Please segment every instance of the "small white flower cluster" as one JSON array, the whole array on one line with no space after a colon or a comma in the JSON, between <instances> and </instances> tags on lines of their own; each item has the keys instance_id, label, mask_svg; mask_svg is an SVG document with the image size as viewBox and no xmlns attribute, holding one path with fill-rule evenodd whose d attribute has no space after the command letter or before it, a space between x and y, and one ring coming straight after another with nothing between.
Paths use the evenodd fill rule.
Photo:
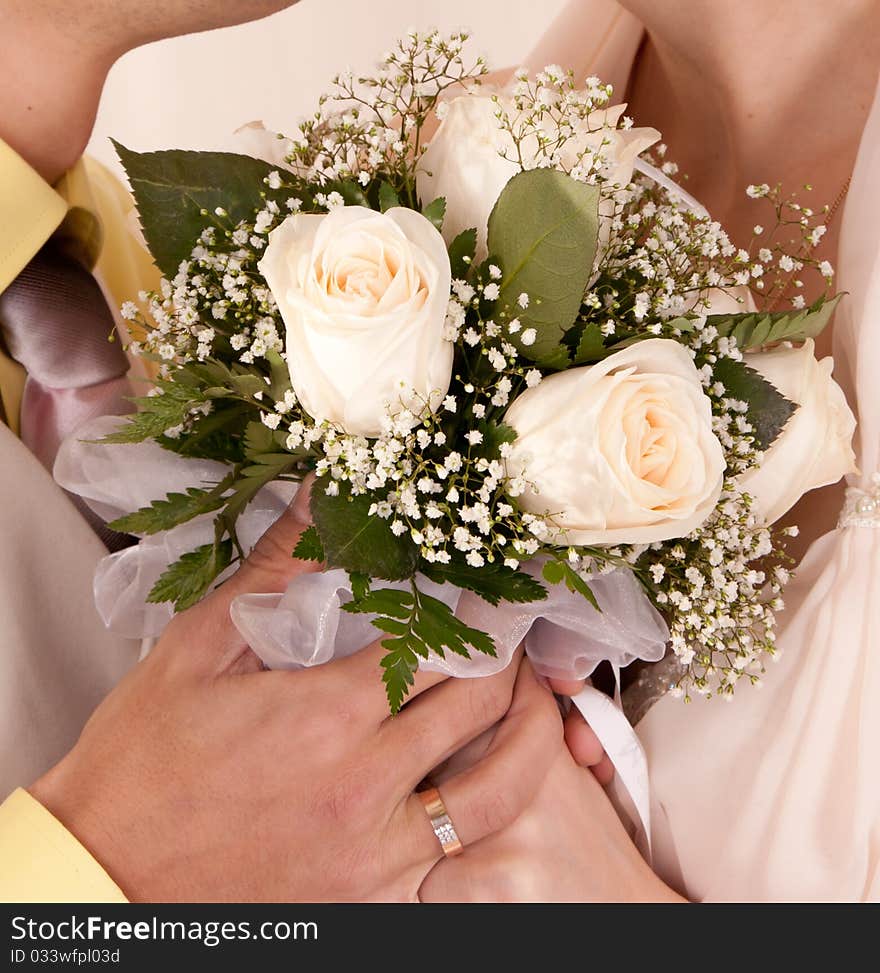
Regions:
<instances>
[{"instance_id":1,"label":"small white flower cluster","mask_svg":"<svg viewBox=\"0 0 880 973\"><path fill-rule=\"evenodd\" d=\"M523 333L518 318L501 323L483 315L497 298L500 269L490 265L487 280L471 284L455 279L446 326L462 348L465 373L456 375L449 393L432 409L427 402L419 413L403 406L389 411L381 437L371 441L326 428L321 443L322 456L316 470L329 495L337 495L343 481L354 495L369 493L376 498L369 513L389 520L392 533L410 536L426 562L447 564L458 551L472 568L498 562L516 568L520 562L536 555L554 530L543 518L517 510L510 501L527 487L521 478L508 478L503 460L509 449L500 421L506 408L519 389L539 384L542 372L530 363L522 362L509 336ZM519 306L527 307L528 299L523 295Z\"/></svg>"},{"instance_id":2,"label":"small white flower cluster","mask_svg":"<svg viewBox=\"0 0 880 973\"><path fill-rule=\"evenodd\" d=\"M781 591L789 575L770 529L757 524L750 510L751 499L728 484L713 515L686 539L652 546L637 560L636 567L659 607L669 618L671 646L686 670L672 692L689 698L690 689L701 695L719 694L729 699L737 682L744 677L757 684L765 667L765 656L776 656L775 636L776 614L783 606Z\"/></svg>"},{"instance_id":3,"label":"small white flower cluster","mask_svg":"<svg viewBox=\"0 0 880 973\"><path fill-rule=\"evenodd\" d=\"M566 172L574 178L587 183L604 185L609 193L620 188L609 184L613 161L608 154L614 143L612 134L618 127L629 128L631 120L612 121L605 111L612 94L612 87L601 83L597 77L587 78L583 86L576 85L573 73L551 64L533 77L524 69L516 70L510 111L497 95L496 117L500 128L509 134L514 144L514 152L505 156L523 168L546 167Z\"/></svg>"},{"instance_id":4,"label":"small white flower cluster","mask_svg":"<svg viewBox=\"0 0 880 973\"><path fill-rule=\"evenodd\" d=\"M831 296L834 268L828 260L817 258L814 252L827 232L827 226L819 220L830 219L832 214L830 205L825 205L817 212L799 202L796 194L783 196L780 184L773 187L764 184L748 186L747 195L752 199L765 201L773 207L775 227L768 235L761 224L754 226L753 245L762 244L757 254L767 271L767 277L756 282L755 286L764 292L766 305L772 308L788 297L794 310L802 310L807 306L802 292L806 287L804 276L810 270L818 278L827 298ZM813 187L806 185L804 191L811 192ZM788 234L786 238L779 240L779 234Z\"/></svg>"},{"instance_id":5,"label":"small white flower cluster","mask_svg":"<svg viewBox=\"0 0 880 973\"><path fill-rule=\"evenodd\" d=\"M410 205L416 201L411 195L417 163L426 147L421 138L421 128L438 105L439 96L450 87L476 81L488 72L482 56L466 64L463 53L469 34L459 31L446 36L433 29L427 32L411 31L383 56L379 69L372 76L355 78L349 71L333 79L335 91L320 98L318 113L301 124L291 140L294 147L287 161L306 181L322 185L351 179L366 188L380 172L394 188L408 192Z\"/></svg>"},{"instance_id":6,"label":"small white flower cluster","mask_svg":"<svg viewBox=\"0 0 880 973\"><path fill-rule=\"evenodd\" d=\"M225 210L218 208L213 214L203 213L213 222L203 232L189 259L181 263L173 280L161 279L159 292L142 292L138 297L146 305L147 317L143 316L136 304L128 301L123 308L123 316L144 328L144 339L129 346L130 352L156 358L164 366L159 375L166 374L170 364L206 360L215 354L218 339L226 339L241 363L248 366L271 350L281 352L283 328L273 296L258 273L257 266L269 232L291 212L299 209L301 200L290 196L283 208L275 199L267 199L264 208L255 214L254 222L233 224Z\"/></svg>"}]
</instances>

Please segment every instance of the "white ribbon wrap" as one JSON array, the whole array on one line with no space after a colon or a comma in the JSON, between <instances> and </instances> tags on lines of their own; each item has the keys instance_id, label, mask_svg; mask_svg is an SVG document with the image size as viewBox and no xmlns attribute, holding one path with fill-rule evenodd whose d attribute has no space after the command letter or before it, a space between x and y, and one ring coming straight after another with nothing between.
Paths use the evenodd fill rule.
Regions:
<instances>
[{"instance_id":1,"label":"white ribbon wrap","mask_svg":"<svg viewBox=\"0 0 880 973\"><path fill-rule=\"evenodd\" d=\"M537 672L551 678L587 679L602 661L610 661L615 673L636 659L655 662L664 656L669 629L629 571L619 570L590 579L601 612L562 585L549 585L545 601L492 606L468 591L418 578L419 589L445 602L462 621L493 636L497 658L474 652L472 658L431 656L421 667L461 678L486 676L504 669L522 642ZM248 644L269 668L298 669L352 655L378 638L370 615L346 613L341 607L352 598L347 572L331 570L297 576L282 594L252 593L234 599L230 617ZM177 490L217 484L229 470L222 463L182 457L151 442L115 445L92 442L119 428L119 416L93 420L62 444L53 473L62 487L81 496L104 520L112 520ZM174 615L170 604L147 604L147 595L162 572L185 552L214 540L213 515L207 514L160 534L143 537L137 545L103 558L94 578L95 601L102 619L109 629L129 638L157 638ZM646 847L651 847L647 766L640 742L623 714L618 702L589 687L572 700L593 728L631 798ZM239 518L237 530L245 554L294 499L296 484L279 481L263 488ZM540 564L525 564L523 568L539 578ZM382 581L382 587L407 587Z\"/></svg>"}]
</instances>

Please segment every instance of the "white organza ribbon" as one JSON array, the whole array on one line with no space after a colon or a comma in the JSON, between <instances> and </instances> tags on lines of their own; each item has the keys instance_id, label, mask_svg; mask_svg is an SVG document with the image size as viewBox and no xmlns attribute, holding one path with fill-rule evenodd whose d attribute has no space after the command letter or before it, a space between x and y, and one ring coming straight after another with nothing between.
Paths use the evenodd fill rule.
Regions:
<instances>
[{"instance_id":1,"label":"white organza ribbon","mask_svg":"<svg viewBox=\"0 0 880 973\"><path fill-rule=\"evenodd\" d=\"M669 630L629 570L619 570L590 579L600 611L562 585L550 585L544 601L493 607L472 593L418 578L419 589L447 604L462 621L493 636L498 657L473 652L471 660L447 653L445 659L433 654L421 667L463 679L490 675L506 667L522 642L537 673L550 678L585 679L605 660L616 672L635 660L657 661L664 656ZM269 668L299 669L357 653L379 637L370 615L346 613L341 607L352 598L348 574L340 569L296 576L283 593L254 593L236 597L231 606L231 618L247 643ZM53 473L61 486L79 495L105 520L112 520L174 492L218 483L229 470L224 464L180 456L151 442L115 445L94 443L119 427L119 417L103 417L87 424L61 446ZM183 554L214 539L213 515L206 514L161 534L143 537L137 545L103 558L94 578L95 601L101 618L110 629L130 639L159 637L173 615L170 604L148 604L147 595L163 571ZM597 735L628 792L648 848L650 844L648 780L644 753L618 702L589 687L573 700ZM263 488L239 518L236 531L245 554L290 504L297 485L278 481ZM540 564L525 564L523 568L539 578ZM404 588L408 585L382 582L376 586Z\"/></svg>"}]
</instances>

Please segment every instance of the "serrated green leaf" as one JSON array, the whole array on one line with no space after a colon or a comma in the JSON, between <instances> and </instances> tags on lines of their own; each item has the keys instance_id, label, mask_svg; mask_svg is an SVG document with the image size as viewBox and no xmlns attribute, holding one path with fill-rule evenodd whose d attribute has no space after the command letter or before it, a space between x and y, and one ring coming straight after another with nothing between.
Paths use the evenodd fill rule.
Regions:
<instances>
[{"instance_id":1,"label":"serrated green leaf","mask_svg":"<svg viewBox=\"0 0 880 973\"><path fill-rule=\"evenodd\" d=\"M277 479L294 468L302 459L304 454L281 450L278 434L260 422L252 421L246 427L244 438L244 448L246 459L251 462L238 469L236 478L231 488L231 495L218 519L231 535L238 517L263 486Z\"/></svg>"},{"instance_id":2,"label":"serrated green leaf","mask_svg":"<svg viewBox=\"0 0 880 973\"><path fill-rule=\"evenodd\" d=\"M549 583L556 584L564 583L570 592L579 594L587 600L595 610L601 611L600 607L590 586L571 566L566 560L548 560L542 568L542 575Z\"/></svg>"},{"instance_id":3,"label":"serrated green leaf","mask_svg":"<svg viewBox=\"0 0 880 973\"><path fill-rule=\"evenodd\" d=\"M376 628L392 636L381 642L387 653L381 661L384 682L392 715L397 713L411 686L420 658L427 659L432 651L443 658L447 650L470 659L468 647L494 657L496 653L494 642L486 633L468 626L457 618L445 603L423 593L413 584L409 590L375 589L359 600L350 602L343 606L345 611L377 615L371 621Z\"/></svg>"},{"instance_id":4,"label":"serrated green leaf","mask_svg":"<svg viewBox=\"0 0 880 973\"><path fill-rule=\"evenodd\" d=\"M215 544L203 545L183 555L180 559L169 566L157 581L147 597L149 603L173 602L177 612L183 611L198 602L206 593L215 580L231 564L232 550L231 540L225 540Z\"/></svg>"},{"instance_id":5,"label":"serrated green leaf","mask_svg":"<svg viewBox=\"0 0 880 973\"><path fill-rule=\"evenodd\" d=\"M308 561L322 562L325 560L324 551L317 531L314 526L309 526L301 535L291 555L298 560Z\"/></svg>"},{"instance_id":6,"label":"serrated green leaf","mask_svg":"<svg viewBox=\"0 0 880 973\"><path fill-rule=\"evenodd\" d=\"M473 448L473 456L482 457L488 459L499 459L501 455L500 451L502 446L514 442L517 437L516 431L510 426L502 422L488 422L480 424L479 429L483 436L482 442L477 446Z\"/></svg>"},{"instance_id":7,"label":"serrated green leaf","mask_svg":"<svg viewBox=\"0 0 880 973\"><path fill-rule=\"evenodd\" d=\"M380 588L371 590L361 598L345 604L342 609L351 613L383 614L398 618L405 618L409 616L413 602L413 597L411 591L406 589L402 590L390 588Z\"/></svg>"},{"instance_id":8,"label":"serrated green leaf","mask_svg":"<svg viewBox=\"0 0 880 973\"><path fill-rule=\"evenodd\" d=\"M349 580L352 592L352 599L356 602L365 598L370 590L370 578L366 575L355 572L349 572Z\"/></svg>"},{"instance_id":9,"label":"serrated green leaf","mask_svg":"<svg viewBox=\"0 0 880 973\"><path fill-rule=\"evenodd\" d=\"M565 582L568 589L574 593L579 593L589 602L596 611L602 611L591 588L586 580L581 577L569 564L564 563L565 575Z\"/></svg>"},{"instance_id":10,"label":"serrated green leaf","mask_svg":"<svg viewBox=\"0 0 880 973\"><path fill-rule=\"evenodd\" d=\"M345 180L328 184L326 191L328 195L332 191L337 191L343 198L345 205L349 206L356 205L371 208L369 200L360 185L350 180Z\"/></svg>"},{"instance_id":11,"label":"serrated green leaf","mask_svg":"<svg viewBox=\"0 0 880 973\"><path fill-rule=\"evenodd\" d=\"M784 428L797 406L784 397L776 388L755 370L742 362L720 357L713 367L714 378L723 384L728 397L746 402L748 406L747 418L753 427L757 447L763 451L769 448Z\"/></svg>"},{"instance_id":12,"label":"serrated green leaf","mask_svg":"<svg viewBox=\"0 0 880 973\"><path fill-rule=\"evenodd\" d=\"M292 389L289 369L287 363L276 349L269 349L264 356L270 367L270 385L269 389L271 397L276 401L283 401L286 392Z\"/></svg>"},{"instance_id":13,"label":"serrated green leaf","mask_svg":"<svg viewBox=\"0 0 880 973\"><path fill-rule=\"evenodd\" d=\"M157 441L164 448L183 456L216 460L238 465L244 458L242 435L251 410L242 403L217 403L211 413L206 416L195 416L189 429L177 438L159 437Z\"/></svg>"},{"instance_id":14,"label":"serrated green leaf","mask_svg":"<svg viewBox=\"0 0 880 973\"><path fill-rule=\"evenodd\" d=\"M403 636L409 634L409 625L404 621L385 616L380 616L373 620L372 624L383 632L397 636Z\"/></svg>"},{"instance_id":15,"label":"serrated green leaf","mask_svg":"<svg viewBox=\"0 0 880 973\"><path fill-rule=\"evenodd\" d=\"M525 358L558 367L568 362L568 353L562 346L563 336L576 320L591 273L598 240L598 188L578 181L559 171L541 168L520 173L510 180L494 206L488 223L488 246L490 254L499 262L503 274L497 308L501 318L519 318L523 328L511 339ZM523 345L521 338L530 328L536 331L536 340L530 345ZM529 294L529 308L521 308L517 300L522 293Z\"/></svg>"},{"instance_id":16,"label":"serrated green leaf","mask_svg":"<svg viewBox=\"0 0 880 973\"><path fill-rule=\"evenodd\" d=\"M268 387L262 376L251 373L245 374L233 375L231 379L231 384L234 391L243 396L248 397L252 397L258 393L262 393L266 392ZM225 394L225 389L220 391Z\"/></svg>"},{"instance_id":17,"label":"serrated green leaf","mask_svg":"<svg viewBox=\"0 0 880 973\"><path fill-rule=\"evenodd\" d=\"M231 224L251 219L265 204L264 196L271 195L264 181L274 167L265 162L235 153L170 150L141 153L133 152L114 140L114 146L128 177L147 244L158 267L166 277L174 277L181 262L188 259L203 229L214 222L214 210L219 206L228 213ZM212 215L208 217L201 214L203 210Z\"/></svg>"},{"instance_id":18,"label":"serrated green leaf","mask_svg":"<svg viewBox=\"0 0 880 973\"><path fill-rule=\"evenodd\" d=\"M696 325L695 321L686 317L677 317L666 322L666 326L671 329L676 329L683 334L687 334L692 333L695 329Z\"/></svg>"},{"instance_id":19,"label":"serrated green leaf","mask_svg":"<svg viewBox=\"0 0 880 973\"><path fill-rule=\"evenodd\" d=\"M410 577L414 574L418 558L418 549L406 534L400 537L394 535L387 520L369 513L373 500L369 495L352 496L347 485L341 482L338 496L328 496L325 489L327 481L319 479L311 492L311 512L322 541L328 565L363 574L375 579L398 580Z\"/></svg>"},{"instance_id":20,"label":"serrated green leaf","mask_svg":"<svg viewBox=\"0 0 880 973\"><path fill-rule=\"evenodd\" d=\"M398 715L403 702L414 682L414 675L418 668L418 658L409 640L402 638L386 640L382 642L386 652L380 663L383 670L382 679L385 687L391 715Z\"/></svg>"},{"instance_id":21,"label":"serrated green leaf","mask_svg":"<svg viewBox=\"0 0 880 973\"><path fill-rule=\"evenodd\" d=\"M446 208L446 199L443 197L438 197L423 209L422 213L435 227L438 231L442 231Z\"/></svg>"},{"instance_id":22,"label":"serrated green leaf","mask_svg":"<svg viewBox=\"0 0 880 973\"><path fill-rule=\"evenodd\" d=\"M603 336L599 324L592 322L586 325L580 338L574 356L574 364L582 364L599 361L606 356L606 352Z\"/></svg>"},{"instance_id":23,"label":"serrated green leaf","mask_svg":"<svg viewBox=\"0 0 880 973\"><path fill-rule=\"evenodd\" d=\"M233 478L230 474L212 489L190 488L184 493L169 493L165 499L153 501L151 505L121 517L108 524L109 529L122 533L150 535L167 530L201 515L218 509L226 503L223 494L231 485Z\"/></svg>"},{"instance_id":24,"label":"serrated green leaf","mask_svg":"<svg viewBox=\"0 0 880 973\"><path fill-rule=\"evenodd\" d=\"M466 279L476 252L477 232L474 227L463 231L456 236L449 247L451 270L453 279Z\"/></svg>"},{"instance_id":25,"label":"serrated green leaf","mask_svg":"<svg viewBox=\"0 0 880 973\"><path fill-rule=\"evenodd\" d=\"M126 417L127 422L114 432L102 438L99 442L106 444L129 444L142 442L162 435L168 429L180 424L188 413L188 409L171 419L157 413L136 413Z\"/></svg>"},{"instance_id":26,"label":"serrated green leaf","mask_svg":"<svg viewBox=\"0 0 880 973\"><path fill-rule=\"evenodd\" d=\"M378 194L380 209L383 213L392 208L400 206L399 196L392 186L387 182L383 181L380 185Z\"/></svg>"},{"instance_id":27,"label":"serrated green leaf","mask_svg":"<svg viewBox=\"0 0 880 973\"><path fill-rule=\"evenodd\" d=\"M244 441L245 456L250 460L255 461L260 455L275 451L275 444L274 431L269 429L264 423L251 420L245 430Z\"/></svg>"},{"instance_id":28,"label":"serrated green leaf","mask_svg":"<svg viewBox=\"0 0 880 973\"><path fill-rule=\"evenodd\" d=\"M815 338L826 328L843 294L830 299L821 299L804 310L768 313L745 313L722 315L709 315L706 320L707 325L714 326L722 336L732 337L742 351L757 349L764 345L787 341L799 342L809 338Z\"/></svg>"},{"instance_id":29,"label":"serrated green leaf","mask_svg":"<svg viewBox=\"0 0 880 973\"><path fill-rule=\"evenodd\" d=\"M418 598L419 613L413 629L425 644L443 659L446 649L465 658L470 658L469 646L484 654L495 657L497 653L493 640L487 633L472 628L457 618L447 604L419 591Z\"/></svg>"},{"instance_id":30,"label":"serrated green leaf","mask_svg":"<svg viewBox=\"0 0 880 973\"><path fill-rule=\"evenodd\" d=\"M515 570L500 564L488 564L480 568L473 568L466 564L454 561L447 564L423 564L420 569L426 577L438 584L448 583L473 592L493 605L498 605L502 600L514 603L528 603L542 600L547 597L547 591L539 581L524 572Z\"/></svg>"}]
</instances>

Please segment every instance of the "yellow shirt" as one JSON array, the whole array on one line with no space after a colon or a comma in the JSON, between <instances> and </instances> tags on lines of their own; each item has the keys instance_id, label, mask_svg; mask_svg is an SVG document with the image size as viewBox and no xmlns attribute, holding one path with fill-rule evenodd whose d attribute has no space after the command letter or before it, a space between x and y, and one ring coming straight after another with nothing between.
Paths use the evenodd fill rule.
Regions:
<instances>
[{"instance_id":1,"label":"yellow shirt","mask_svg":"<svg viewBox=\"0 0 880 973\"><path fill-rule=\"evenodd\" d=\"M124 894L78 840L47 810L24 790L18 788L0 807L0 902L127 902Z\"/></svg>"},{"instance_id":2,"label":"yellow shirt","mask_svg":"<svg viewBox=\"0 0 880 973\"><path fill-rule=\"evenodd\" d=\"M85 265L93 269L108 295L115 311L124 301L134 299L139 291L158 289L159 275L148 253L137 241L130 230L135 216L133 201L129 193L112 174L95 160L83 159L52 188L10 147L0 140L0 294L4 291L51 236L63 236ZM18 433L21 396L26 375L23 368L5 353L0 327L0 417L14 432Z\"/></svg>"},{"instance_id":3,"label":"yellow shirt","mask_svg":"<svg viewBox=\"0 0 880 973\"><path fill-rule=\"evenodd\" d=\"M53 188L0 139L0 292L4 291L48 239L57 232L77 246L83 261L94 268L117 306L143 289L157 289L158 275L148 255L137 243L127 227L133 204L130 196L105 168L84 159ZM77 839L51 814L24 790L16 790L0 807L0 902L64 901L125 902L123 892ZM0 341L0 417L16 432L25 371L6 354Z\"/></svg>"}]
</instances>

